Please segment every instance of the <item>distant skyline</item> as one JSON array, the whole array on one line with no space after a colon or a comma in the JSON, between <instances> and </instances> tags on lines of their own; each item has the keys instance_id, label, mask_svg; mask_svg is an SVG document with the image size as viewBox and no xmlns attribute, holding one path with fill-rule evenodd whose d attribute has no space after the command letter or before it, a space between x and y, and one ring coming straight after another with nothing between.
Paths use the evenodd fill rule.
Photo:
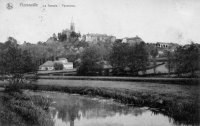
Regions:
<instances>
[{"instance_id":1,"label":"distant skyline","mask_svg":"<svg viewBox=\"0 0 200 126\"><path fill-rule=\"evenodd\" d=\"M16 38L21 44L25 41L33 43L37 43L39 41L46 41L53 33L57 33L67 28L69 29L72 18L75 24L76 32L80 32L82 34L93 33L106 34L116 36L117 38L134 37L137 35L142 38L146 42L157 42L161 41L166 42L175 42L179 44L187 44L193 41L196 43L200 43L200 0L0 0L0 42L5 42L9 36ZM12 3L13 7L12 9L7 9L7 3ZM58 7L42 7L46 4L55 5ZM28 7L24 4L39 4L36 6Z\"/></svg>"}]
</instances>

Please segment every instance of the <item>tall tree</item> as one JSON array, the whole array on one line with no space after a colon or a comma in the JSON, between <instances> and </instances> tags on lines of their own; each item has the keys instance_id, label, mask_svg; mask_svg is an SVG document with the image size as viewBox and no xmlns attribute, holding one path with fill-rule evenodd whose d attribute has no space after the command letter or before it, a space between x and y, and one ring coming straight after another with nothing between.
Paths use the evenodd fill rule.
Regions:
<instances>
[{"instance_id":1,"label":"tall tree","mask_svg":"<svg viewBox=\"0 0 200 126\"><path fill-rule=\"evenodd\" d=\"M128 43L123 43L120 41L116 41L113 45L112 49L110 53L110 60L111 64L113 67L114 68L124 69L126 67L128 60L128 50L129 46Z\"/></svg>"},{"instance_id":2,"label":"tall tree","mask_svg":"<svg viewBox=\"0 0 200 126\"><path fill-rule=\"evenodd\" d=\"M148 54L146 50L146 47L144 42L140 42L139 44L129 45L128 43L116 42L115 42L112 49L111 54L110 61L113 67L122 72L124 72L124 71L126 67L130 68L131 72L133 75L137 75L139 71L143 71L144 72L146 71L146 67L148 64Z\"/></svg>"},{"instance_id":3,"label":"tall tree","mask_svg":"<svg viewBox=\"0 0 200 126\"><path fill-rule=\"evenodd\" d=\"M150 53L151 57L152 55L153 63L154 68L153 66L154 73L155 75L156 71L156 64L157 66L156 61L156 56L158 55L158 51L156 47L155 47L151 49Z\"/></svg>"},{"instance_id":4,"label":"tall tree","mask_svg":"<svg viewBox=\"0 0 200 126\"><path fill-rule=\"evenodd\" d=\"M178 77L179 76L184 73L191 73L191 76L195 76L195 71L199 70L199 46L197 44L191 43L190 45L186 45L181 47L181 46L177 48L175 52L174 57L175 58L174 63L176 67L176 72L178 73Z\"/></svg>"},{"instance_id":5,"label":"tall tree","mask_svg":"<svg viewBox=\"0 0 200 126\"><path fill-rule=\"evenodd\" d=\"M9 45L7 48L2 51L1 50L0 57L0 71L3 76L9 76L8 81L10 82L7 89L18 90L16 89L18 84L23 83L24 75L27 73L32 72L36 72L37 70L36 65L34 64L30 55L27 51L23 51L16 46L12 45Z\"/></svg>"},{"instance_id":6,"label":"tall tree","mask_svg":"<svg viewBox=\"0 0 200 126\"><path fill-rule=\"evenodd\" d=\"M141 72L145 73L147 65L148 65L148 52L146 50L145 43L143 42L139 42L141 43L132 46L131 45L129 49L130 49L128 56L129 62L130 63L128 63L131 69L133 75L137 75L139 71L143 71Z\"/></svg>"},{"instance_id":7,"label":"tall tree","mask_svg":"<svg viewBox=\"0 0 200 126\"><path fill-rule=\"evenodd\" d=\"M168 70L169 75L170 74L174 68L174 53L169 51L170 50L166 50L164 53L164 54L167 58L167 61L166 66Z\"/></svg>"},{"instance_id":8,"label":"tall tree","mask_svg":"<svg viewBox=\"0 0 200 126\"><path fill-rule=\"evenodd\" d=\"M100 52L100 48L96 45L93 46L91 46L87 48L83 51L83 53L81 57L81 67L80 65L78 73L83 75L87 75L88 72L93 72L99 69L98 61L99 63L102 59L102 56Z\"/></svg>"}]
</instances>

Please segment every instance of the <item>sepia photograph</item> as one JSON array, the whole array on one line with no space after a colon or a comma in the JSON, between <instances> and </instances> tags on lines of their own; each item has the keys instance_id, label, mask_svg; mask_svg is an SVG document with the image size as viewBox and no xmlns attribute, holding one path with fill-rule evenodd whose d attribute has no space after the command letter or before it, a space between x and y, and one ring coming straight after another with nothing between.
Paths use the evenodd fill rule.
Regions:
<instances>
[{"instance_id":1,"label":"sepia photograph","mask_svg":"<svg viewBox=\"0 0 200 126\"><path fill-rule=\"evenodd\" d=\"M200 0L0 0L0 126L200 126L200 10Z\"/></svg>"}]
</instances>

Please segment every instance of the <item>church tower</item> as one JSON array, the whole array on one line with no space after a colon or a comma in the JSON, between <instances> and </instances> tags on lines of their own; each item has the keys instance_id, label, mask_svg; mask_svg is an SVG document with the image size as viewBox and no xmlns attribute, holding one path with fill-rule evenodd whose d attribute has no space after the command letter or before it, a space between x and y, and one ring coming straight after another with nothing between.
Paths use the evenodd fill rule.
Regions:
<instances>
[{"instance_id":1,"label":"church tower","mask_svg":"<svg viewBox=\"0 0 200 126\"><path fill-rule=\"evenodd\" d=\"M72 18L70 26L70 30L74 32L75 32L75 25L73 21L73 18Z\"/></svg>"}]
</instances>

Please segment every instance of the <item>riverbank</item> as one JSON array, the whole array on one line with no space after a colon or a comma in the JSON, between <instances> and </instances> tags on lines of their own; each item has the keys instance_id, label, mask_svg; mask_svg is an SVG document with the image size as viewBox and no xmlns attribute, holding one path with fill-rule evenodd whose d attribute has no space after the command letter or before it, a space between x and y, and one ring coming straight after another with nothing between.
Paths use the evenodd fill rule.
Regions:
<instances>
[{"instance_id":1,"label":"riverbank","mask_svg":"<svg viewBox=\"0 0 200 126\"><path fill-rule=\"evenodd\" d=\"M144 88L142 89L136 88L136 90L129 89L125 88L103 87L87 86L73 86L67 85L63 86L59 85L43 85L33 84L31 85L25 85L21 87L24 89L29 89L37 91L39 90L52 91L64 92L66 93L75 94L95 96L99 96L105 98L113 99L116 101L127 105L134 106L144 107L145 106L149 107L156 113L161 113L173 118L175 122L183 124L199 124L199 99L198 87L188 88L190 87L180 87L181 90L177 89L173 89L175 91L167 92L168 88L167 85L162 84L163 89L159 88L154 88L154 90L149 90ZM163 90L164 89L166 89L165 93ZM155 86L156 85L152 85L152 87Z\"/></svg>"},{"instance_id":2,"label":"riverbank","mask_svg":"<svg viewBox=\"0 0 200 126\"><path fill-rule=\"evenodd\" d=\"M50 91L55 91L68 93L75 94L85 95L98 96L106 98L110 98L127 105L134 106L146 106L152 108L156 112L160 112L173 118L174 118L175 122L179 123L188 124L199 124L199 110L200 106L199 95L199 89L200 89L199 85L182 85L172 84L154 83L140 82L118 81L107 81L85 80L70 80L40 79L32 84L27 84L20 87L24 89L29 89L37 91L39 90ZM4 86L1 83L0 86Z\"/></svg>"},{"instance_id":3,"label":"riverbank","mask_svg":"<svg viewBox=\"0 0 200 126\"><path fill-rule=\"evenodd\" d=\"M40 96L31 96L24 93L14 92L6 92L3 90L1 90L0 93L0 125L4 125L27 126L27 125L34 126L36 125L41 126L53 126L53 120L52 122L51 117L48 112L48 111L51 101L51 99Z\"/></svg>"},{"instance_id":4,"label":"riverbank","mask_svg":"<svg viewBox=\"0 0 200 126\"><path fill-rule=\"evenodd\" d=\"M40 75L36 77L32 75L27 75L24 77L34 80L40 79L53 80L88 80L105 81L113 81L130 82L143 82L156 83L171 84L188 85L199 85L200 81L200 78L180 78L156 77L128 77L110 76L69 76L61 75L63 76L50 75L48 76ZM3 80L3 79L0 75L0 84L2 83L1 80ZM5 83L4 81L3 83Z\"/></svg>"},{"instance_id":5,"label":"riverbank","mask_svg":"<svg viewBox=\"0 0 200 126\"><path fill-rule=\"evenodd\" d=\"M38 76L38 79L45 79L60 80L58 79L63 80L91 80L108 81L120 81L137 82L143 82L160 83L173 84L190 85L198 85L200 81L200 79L198 78L169 78L153 77L119 77L103 76Z\"/></svg>"}]
</instances>

